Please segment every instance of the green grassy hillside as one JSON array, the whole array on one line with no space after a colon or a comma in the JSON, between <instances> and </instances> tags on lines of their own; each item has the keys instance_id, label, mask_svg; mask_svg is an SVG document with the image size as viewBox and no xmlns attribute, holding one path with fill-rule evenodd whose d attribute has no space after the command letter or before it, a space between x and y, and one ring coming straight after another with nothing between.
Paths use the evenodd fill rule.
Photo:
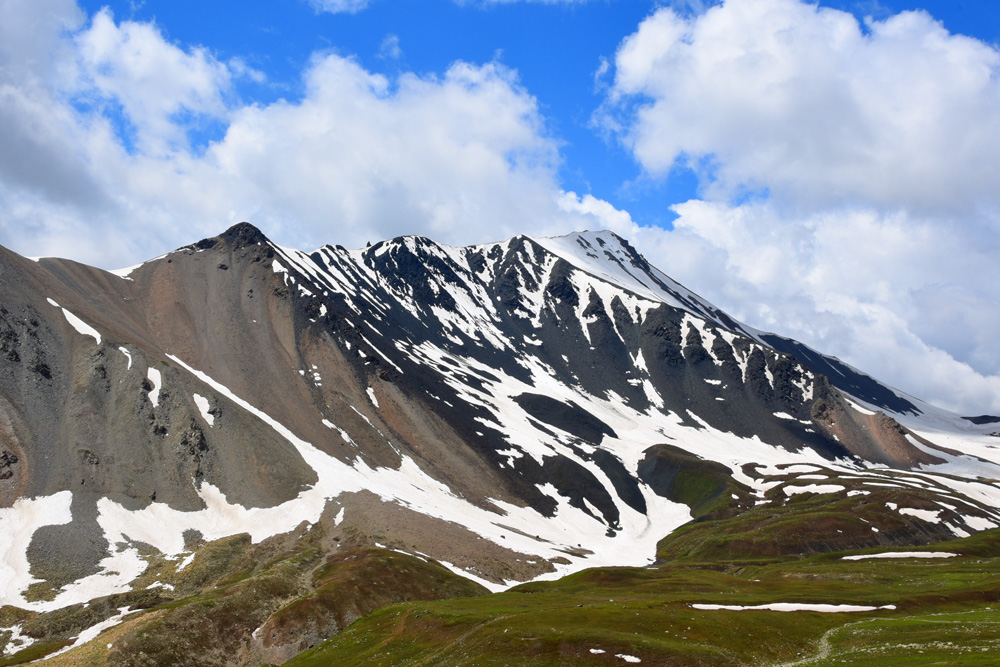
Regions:
<instances>
[{"instance_id":1,"label":"green grassy hillside","mask_svg":"<svg viewBox=\"0 0 1000 667\"><path fill-rule=\"evenodd\" d=\"M960 554L948 559L897 558L848 561L839 553L800 557L790 555L665 563L653 568L592 569L554 582L523 585L501 594L428 603L409 603L385 608L352 625L343 633L287 663L290 667L329 665L550 665L629 664L623 655L651 665L864 665L995 664L1000 650L1000 530L991 532L922 549ZM693 604L755 606L777 602L895 607L859 613L699 610ZM725 532L733 526L720 522L691 527L701 533ZM683 534L660 544L664 551L687 539Z\"/></svg>"},{"instance_id":2,"label":"green grassy hillside","mask_svg":"<svg viewBox=\"0 0 1000 667\"><path fill-rule=\"evenodd\" d=\"M195 546L190 564L180 568L177 562L150 556L151 566L137 584L138 590L39 615L8 607L0 609L0 619L7 627L20 622L22 632L35 642L16 654L0 659L0 667L29 662L71 645L80 632L116 615L124 606L135 612L91 642L48 660L47 665L99 665L216 665L280 663L337 632L365 614L397 602L483 595L487 590L431 561L385 549L341 548L325 538L322 526L253 546L246 534Z\"/></svg>"}]
</instances>

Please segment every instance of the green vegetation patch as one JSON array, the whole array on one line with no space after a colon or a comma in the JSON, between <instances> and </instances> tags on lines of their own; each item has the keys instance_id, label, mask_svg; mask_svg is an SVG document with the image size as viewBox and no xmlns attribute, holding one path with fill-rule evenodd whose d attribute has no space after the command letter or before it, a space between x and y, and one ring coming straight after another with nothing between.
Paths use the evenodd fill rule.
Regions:
<instances>
[{"instance_id":1,"label":"green vegetation patch","mask_svg":"<svg viewBox=\"0 0 1000 667\"><path fill-rule=\"evenodd\" d=\"M882 546L919 546L945 539L929 529L941 530L936 526L911 520L888 508L887 501L908 505L906 491L872 491L868 495L848 497L845 492L826 494L802 494L786 499L781 489L773 489L768 495L767 503L736 515L688 524L658 542L657 555L661 560L693 562L732 562L794 557L832 552L864 549Z\"/></svg>"},{"instance_id":2,"label":"green vegetation patch","mask_svg":"<svg viewBox=\"0 0 1000 667\"><path fill-rule=\"evenodd\" d=\"M33 662L59 650L72 643L69 639L64 641L52 642L38 643L28 647L10 656L4 657L0 656L0 667L5 667Z\"/></svg>"},{"instance_id":3,"label":"green vegetation patch","mask_svg":"<svg viewBox=\"0 0 1000 667\"><path fill-rule=\"evenodd\" d=\"M260 631L264 647L296 645L295 653L307 647L313 638L325 638L337 633L362 616L387 605L410 600L432 600L454 597L468 597L486 594L487 590L480 585L458 576L439 564L404 554L380 549L365 549L332 556L312 575L314 591L293 601L273 614Z\"/></svg>"},{"instance_id":4,"label":"green vegetation patch","mask_svg":"<svg viewBox=\"0 0 1000 667\"><path fill-rule=\"evenodd\" d=\"M988 608L964 612L915 615L898 618L879 618L847 624L830 631L821 643L817 655L803 665L827 666L848 664L875 667L913 665L936 665L991 666L997 664L997 657L1000 653L1000 608Z\"/></svg>"},{"instance_id":5,"label":"green vegetation patch","mask_svg":"<svg viewBox=\"0 0 1000 667\"><path fill-rule=\"evenodd\" d=\"M214 589L172 605L146 622L137 625L134 631L121 638L115 645L116 659L124 664L180 665L185 664L227 664L241 648L254 629L260 626L282 602L297 595L301 591L294 567L274 567L261 574L219 589Z\"/></svg>"},{"instance_id":6,"label":"green vegetation patch","mask_svg":"<svg viewBox=\"0 0 1000 667\"><path fill-rule=\"evenodd\" d=\"M731 469L720 463L703 459L685 450L669 445L658 445L648 449L638 471L638 476L658 494L674 502L688 505L693 518L728 516L738 510L738 503L734 503L734 497L745 504L749 501L750 491L747 487L734 481Z\"/></svg>"},{"instance_id":7,"label":"green vegetation patch","mask_svg":"<svg viewBox=\"0 0 1000 667\"><path fill-rule=\"evenodd\" d=\"M532 582L499 594L463 599L395 605L366 616L334 638L286 663L296 667L337 664L396 665L549 665L627 664L615 655L630 655L654 665L727 665L860 664L988 664L1000 627L1000 591L1000 556L987 556L1000 546L1000 531L934 546L933 550L977 553L946 559L897 558L847 561L843 553L718 563L677 561L650 568L603 568L584 571L553 582ZM755 606L776 603L877 606L873 612L823 613L815 611L699 610L693 604Z\"/></svg>"}]
</instances>

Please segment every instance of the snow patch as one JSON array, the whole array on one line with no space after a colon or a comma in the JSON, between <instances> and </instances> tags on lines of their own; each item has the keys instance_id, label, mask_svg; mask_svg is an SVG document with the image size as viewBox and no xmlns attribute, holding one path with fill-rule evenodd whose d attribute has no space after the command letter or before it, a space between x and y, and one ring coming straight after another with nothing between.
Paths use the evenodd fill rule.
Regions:
<instances>
[{"instance_id":1,"label":"snow patch","mask_svg":"<svg viewBox=\"0 0 1000 667\"><path fill-rule=\"evenodd\" d=\"M6 632L10 632L10 637L6 645L0 645L0 650L2 655L11 655L20 651L32 645L35 640L30 636L21 634L22 630L21 624L17 624L12 626L4 628L0 628L0 633Z\"/></svg>"},{"instance_id":2,"label":"snow patch","mask_svg":"<svg viewBox=\"0 0 1000 667\"><path fill-rule=\"evenodd\" d=\"M934 523L940 523L940 514L941 510L926 510L911 508L902 508L898 510L899 514L913 516L927 522Z\"/></svg>"},{"instance_id":3,"label":"snow patch","mask_svg":"<svg viewBox=\"0 0 1000 667\"><path fill-rule=\"evenodd\" d=\"M100 633L123 622L125 616L131 613L130 607L121 607L118 614L92 626L82 631L75 639L74 643L44 657L43 660L47 660L67 652L85 644L97 638Z\"/></svg>"},{"instance_id":4,"label":"snow patch","mask_svg":"<svg viewBox=\"0 0 1000 667\"><path fill-rule=\"evenodd\" d=\"M845 398L848 404L855 410L867 416L872 416L876 414L875 412L864 407L850 400Z\"/></svg>"},{"instance_id":5,"label":"snow patch","mask_svg":"<svg viewBox=\"0 0 1000 667\"><path fill-rule=\"evenodd\" d=\"M0 508L0 534L3 538L0 542L0 606L9 605L37 611L43 603L28 603L22 596L22 592L38 580L31 576L26 552L35 531L44 526L68 524L72 519L71 510L72 492L65 490L51 496L32 498L19 498L10 508Z\"/></svg>"},{"instance_id":6,"label":"snow patch","mask_svg":"<svg viewBox=\"0 0 1000 667\"><path fill-rule=\"evenodd\" d=\"M821 494L834 493L845 490L845 487L837 485L815 485L793 486L785 486L783 490L786 496L790 496L798 494L809 493Z\"/></svg>"},{"instance_id":7,"label":"snow patch","mask_svg":"<svg viewBox=\"0 0 1000 667\"><path fill-rule=\"evenodd\" d=\"M176 572L180 572L189 566L194 560L196 556L196 553L190 553L178 564L176 568Z\"/></svg>"},{"instance_id":8,"label":"snow patch","mask_svg":"<svg viewBox=\"0 0 1000 667\"><path fill-rule=\"evenodd\" d=\"M814 604L792 603L771 603L767 604L750 606L734 605L700 604L691 605L694 609L705 610L727 610L732 611L757 610L783 612L808 611L826 613L861 612L881 610L894 610L896 605L872 606L841 604Z\"/></svg>"},{"instance_id":9,"label":"snow patch","mask_svg":"<svg viewBox=\"0 0 1000 667\"><path fill-rule=\"evenodd\" d=\"M97 344L101 343L101 336L99 332L67 309L62 307L51 298L47 298L48 303L53 306L61 309L67 322L81 335L90 336L94 338Z\"/></svg>"},{"instance_id":10,"label":"snow patch","mask_svg":"<svg viewBox=\"0 0 1000 667\"><path fill-rule=\"evenodd\" d=\"M172 584L160 582L161 581L157 581L146 587L147 589L162 588L168 591L172 591L176 588Z\"/></svg>"},{"instance_id":11,"label":"snow patch","mask_svg":"<svg viewBox=\"0 0 1000 667\"><path fill-rule=\"evenodd\" d=\"M144 264L138 264L132 266L108 271L108 272L121 278L127 280L131 281L130 274L143 265Z\"/></svg>"},{"instance_id":12,"label":"snow patch","mask_svg":"<svg viewBox=\"0 0 1000 667\"><path fill-rule=\"evenodd\" d=\"M204 397L194 392L193 397L194 402L198 408L203 418L210 427L213 427L214 423L214 416L209 412L210 408L209 401Z\"/></svg>"},{"instance_id":13,"label":"snow patch","mask_svg":"<svg viewBox=\"0 0 1000 667\"><path fill-rule=\"evenodd\" d=\"M843 560L854 561L873 559L917 558L933 559L950 558L959 556L959 554L948 552L929 552L910 551L908 552L887 552L875 554L856 555L843 557Z\"/></svg>"},{"instance_id":14,"label":"snow patch","mask_svg":"<svg viewBox=\"0 0 1000 667\"><path fill-rule=\"evenodd\" d=\"M65 586L53 601L40 604L38 608L45 611L62 608L74 604L86 602L97 597L113 594L125 593L131 590L131 582L144 573L148 566L147 562L141 557L137 549L128 547L121 548L116 541L109 555L99 562L100 571Z\"/></svg>"},{"instance_id":15,"label":"snow patch","mask_svg":"<svg viewBox=\"0 0 1000 667\"><path fill-rule=\"evenodd\" d=\"M970 537L971 533L954 524L945 524L952 532L955 535L960 538Z\"/></svg>"},{"instance_id":16,"label":"snow patch","mask_svg":"<svg viewBox=\"0 0 1000 667\"><path fill-rule=\"evenodd\" d=\"M997 524L985 518L974 516L963 516L963 520L966 525L974 530L979 531L989 530L997 527Z\"/></svg>"},{"instance_id":17,"label":"snow patch","mask_svg":"<svg viewBox=\"0 0 1000 667\"><path fill-rule=\"evenodd\" d=\"M147 377L154 387L148 392L149 399L153 406L154 407L158 407L159 395L162 384L161 372L157 369L151 367L147 369Z\"/></svg>"},{"instance_id":18,"label":"snow patch","mask_svg":"<svg viewBox=\"0 0 1000 667\"><path fill-rule=\"evenodd\" d=\"M498 584L482 578L446 561L438 560L437 562L454 573L479 584L490 591L494 593L503 591L510 587L506 584Z\"/></svg>"},{"instance_id":19,"label":"snow patch","mask_svg":"<svg viewBox=\"0 0 1000 667\"><path fill-rule=\"evenodd\" d=\"M793 464L795 465L782 466L781 471L785 473L794 474L806 472L815 472L821 469L818 466L809 464Z\"/></svg>"},{"instance_id":20,"label":"snow patch","mask_svg":"<svg viewBox=\"0 0 1000 667\"><path fill-rule=\"evenodd\" d=\"M367 387L366 392L370 400L376 409L380 407L376 396L372 387Z\"/></svg>"}]
</instances>

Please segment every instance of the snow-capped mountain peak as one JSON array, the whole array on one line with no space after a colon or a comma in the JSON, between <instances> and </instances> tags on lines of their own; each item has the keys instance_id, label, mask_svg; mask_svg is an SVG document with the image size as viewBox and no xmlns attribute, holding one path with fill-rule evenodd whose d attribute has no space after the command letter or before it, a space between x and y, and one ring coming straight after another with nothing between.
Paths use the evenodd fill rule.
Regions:
<instances>
[{"instance_id":1,"label":"snow-capped mountain peak","mask_svg":"<svg viewBox=\"0 0 1000 667\"><path fill-rule=\"evenodd\" d=\"M988 419L978 425L922 408L874 379L790 340L746 328L648 263L627 241L610 232L583 232L556 238L525 237L459 249L411 235L354 250L328 244L310 253L276 245L250 224L244 224L123 272L109 273L59 260L31 262L2 250L0 298L0 436L0 528L10 533L1 603L50 609L128 588L150 567L147 547L167 558L181 558L193 530L207 541L246 531L254 542L278 537L305 522L361 544L392 543L436 559L494 588L598 565L639 565L651 562L656 541L700 512L674 481L693 467L719 481L709 496L733 513L811 488L795 480L823 478L826 490L848 475L856 484L908 488L940 519L934 524L907 517L898 532L872 533L875 545L918 534L954 536L1000 523L1000 490L985 477L1000 477ZM55 592L45 601L24 598L35 577L49 581Z\"/></svg>"}]
</instances>

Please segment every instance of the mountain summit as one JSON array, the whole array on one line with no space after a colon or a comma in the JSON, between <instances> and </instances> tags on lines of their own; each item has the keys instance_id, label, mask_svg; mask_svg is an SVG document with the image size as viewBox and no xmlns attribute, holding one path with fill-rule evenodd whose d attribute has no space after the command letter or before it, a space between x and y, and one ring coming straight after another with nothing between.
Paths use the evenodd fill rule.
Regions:
<instances>
[{"instance_id":1,"label":"mountain summit","mask_svg":"<svg viewBox=\"0 0 1000 667\"><path fill-rule=\"evenodd\" d=\"M61 259L28 260L0 247L0 536L0 605L41 615L142 589L173 600L160 577L182 572L203 546L248 534L249 548L298 540L317 527L315 548L329 554L361 548L392 549L438 565L494 591L595 566L652 564L658 540L696 518L730 516L805 494L831 493L863 501L889 487L900 491L886 525L801 536L801 552L934 542L1000 525L996 420L965 419L925 404L801 343L743 325L649 264L627 241L610 232L580 232L557 238L519 238L457 249L414 236L383 241L359 251L328 245L310 253L278 246L248 222L130 269L110 273ZM245 640L267 655L288 658L304 646L302 633Z\"/></svg>"}]
</instances>

